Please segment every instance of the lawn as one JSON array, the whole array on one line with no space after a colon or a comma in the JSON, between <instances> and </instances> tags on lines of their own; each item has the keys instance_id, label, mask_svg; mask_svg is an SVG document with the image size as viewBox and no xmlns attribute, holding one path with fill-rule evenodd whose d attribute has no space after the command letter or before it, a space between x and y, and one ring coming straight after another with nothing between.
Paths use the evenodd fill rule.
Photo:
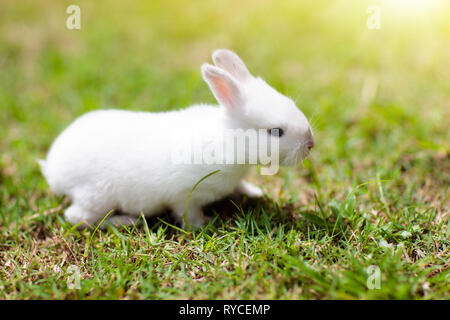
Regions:
<instances>
[{"instance_id":1,"label":"lawn","mask_svg":"<svg viewBox=\"0 0 450 320\"><path fill-rule=\"evenodd\" d=\"M450 130L450 3L433 1L427 6L409 5L405 1L361 0L339 1L243 1L227 0L200 2L169 1L11 1L0 2L0 299L450 299L450 219ZM51 193L35 160L44 157L54 138L79 115L91 110L115 108L156 112L184 108L197 102L216 102L200 74L200 64L211 61L211 51L224 47L236 51L254 74L259 75L278 90L294 99L314 127L316 147L302 166L284 168L275 176L250 175L250 180L264 189L264 199L229 198L206 208L213 220L204 230L181 231L167 212L149 220L140 220L136 228L76 231L61 215L71 200ZM81 7L81 30L66 29L67 6L74 3ZM381 29L367 28L368 6L374 4L381 6Z\"/></svg>"}]
</instances>

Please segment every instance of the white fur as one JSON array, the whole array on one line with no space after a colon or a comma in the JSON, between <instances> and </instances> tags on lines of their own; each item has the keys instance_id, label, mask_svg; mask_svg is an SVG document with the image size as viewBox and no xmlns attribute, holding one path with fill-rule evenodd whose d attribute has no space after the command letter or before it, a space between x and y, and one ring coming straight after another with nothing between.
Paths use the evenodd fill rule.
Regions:
<instances>
[{"instance_id":1,"label":"white fur","mask_svg":"<svg viewBox=\"0 0 450 320\"><path fill-rule=\"evenodd\" d=\"M241 59L234 53L228 50L216 50L212 57L217 66L206 64L202 65L202 74L221 106L197 105L183 110L161 113L137 112L114 110L104 110L87 113L76 120L56 138L45 160L40 161L42 171L48 183L56 193L69 195L73 203L65 212L66 219L75 225L84 222L91 224L102 219L109 210L116 209L134 217L142 213L147 216L154 215L167 208L171 209L182 225L189 194L195 184L208 173L220 169L220 171L201 182L193 193L189 203L188 219L191 225L199 226L205 223L201 207L226 196L236 190L246 193L250 196L261 196L261 190L243 180L249 169L249 165L223 165L173 164L171 157L173 149L187 148L194 132L203 136L203 143L217 142L224 130L231 128L256 129L283 128L286 135L280 138L280 153L282 164L292 164L306 156L308 151L305 145L312 142L312 134L307 120L291 99L280 94L261 79L251 76Z\"/></svg>"}]
</instances>

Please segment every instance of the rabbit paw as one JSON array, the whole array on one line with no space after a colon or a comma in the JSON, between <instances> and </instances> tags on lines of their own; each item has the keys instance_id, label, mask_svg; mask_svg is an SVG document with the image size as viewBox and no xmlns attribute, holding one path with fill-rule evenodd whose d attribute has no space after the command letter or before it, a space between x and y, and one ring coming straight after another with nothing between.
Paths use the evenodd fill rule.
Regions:
<instances>
[{"instance_id":1,"label":"rabbit paw","mask_svg":"<svg viewBox=\"0 0 450 320\"><path fill-rule=\"evenodd\" d=\"M258 187L250 183L245 181L246 180L241 180L240 184L238 186L236 191L245 195L249 197L250 198L258 198L263 196L263 191Z\"/></svg>"}]
</instances>

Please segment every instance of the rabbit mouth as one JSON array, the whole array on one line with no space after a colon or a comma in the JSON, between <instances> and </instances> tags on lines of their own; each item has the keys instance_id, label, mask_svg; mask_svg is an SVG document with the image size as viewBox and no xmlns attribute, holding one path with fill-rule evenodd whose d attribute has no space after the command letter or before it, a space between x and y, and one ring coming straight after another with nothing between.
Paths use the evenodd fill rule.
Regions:
<instances>
[{"instance_id":1,"label":"rabbit mouth","mask_svg":"<svg viewBox=\"0 0 450 320\"><path fill-rule=\"evenodd\" d=\"M288 166L292 166L296 165L301 162L309 156L310 152L310 151L306 146L306 144L300 142L289 152L282 162L283 165Z\"/></svg>"}]
</instances>

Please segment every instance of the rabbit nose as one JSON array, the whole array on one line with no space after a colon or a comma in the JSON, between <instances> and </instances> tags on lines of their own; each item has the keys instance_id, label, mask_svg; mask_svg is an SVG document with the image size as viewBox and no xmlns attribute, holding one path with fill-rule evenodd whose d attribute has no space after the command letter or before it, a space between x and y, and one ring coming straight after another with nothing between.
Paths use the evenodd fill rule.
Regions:
<instances>
[{"instance_id":1,"label":"rabbit nose","mask_svg":"<svg viewBox=\"0 0 450 320\"><path fill-rule=\"evenodd\" d=\"M307 142L306 146L308 150L308 151L312 151L311 150L314 146L314 142L315 141L311 140Z\"/></svg>"}]
</instances>

